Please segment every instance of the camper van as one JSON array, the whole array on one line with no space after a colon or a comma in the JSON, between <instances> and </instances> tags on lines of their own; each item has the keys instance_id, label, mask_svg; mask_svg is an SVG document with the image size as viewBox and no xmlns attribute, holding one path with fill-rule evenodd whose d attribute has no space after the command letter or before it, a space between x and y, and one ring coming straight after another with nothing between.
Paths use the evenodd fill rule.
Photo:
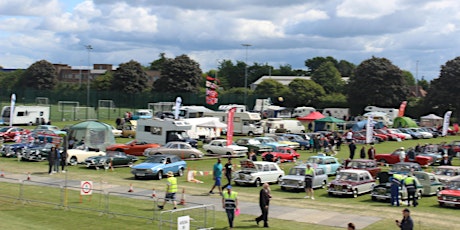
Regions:
<instances>
[{"instance_id":1,"label":"camper van","mask_svg":"<svg viewBox=\"0 0 460 230\"><path fill-rule=\"evenodd\" d=\"M14 106L14 112L12 116L12 122L10 122L10 116L11 106L4 106L1 113L3 122L4 124L13 125L34 125L43 124L49 122L50 118L50 107L46 106Z\"/></svg>"},{"instance_id":2,"label":"camper van","mask_svg":"<svg viewBox=\"0 0 460 230\"><path fill-rule=\"evenodd\" d=\"M221 131L227 127L227 125L221 122L220 121L218 117L202 117L198 118L191 118L183 119L183 120L191 125L191 129L187 131L188 136L193 139L206 140L210 140L215 139L220 137L221 133Z\"/></svg>"},{"instance_id":3,"label":"camper van","mask_svg":"<svg viewBox=\"0 0 460 230\"><path fill-rule=\"evenodd\" d=\"M387 114L389 121L392 124L395 118L398 117L399 113L399 109L391 108L383 108L375 106L366 106L364 110L366 112L378 112Z\"/></svg>"},{"instance_id":4,"label":"camper van","mask_svg":"<svg viewBox=\"0 0 460 230\"><path fill-rule=\"evenodd\" d=\"M298 107L294 109L292 113L292 118L294 118L306 116L310 114L311 113L316 111L316 109L312 107Z\"/></svg>"},{"instance_id":5,"label":"camper van","mask_svg":"<svg viewBox=\"0 0 460 230\"><path fill-rule=\"evenodd\" d=\"M265 130L269 133L274 133L278 130L283 130L288 133L305 133L305 127L300 121L296 120L287 120L279 118L269 118L267 119L262 121L263 126Z\"/></svg>"},{"instance_id":6,"label":"camper van","mask_svg":"<svg viewBox=\"0 0 460 230\"><path fill-rule=\"evenodd\" d=\"M218 107L218 111L221 111L226 112L231 109L234 108L236 108L235 112L247 112L246 110L246 106L244 105L231 104L229 105L221 105Z\"/></svg>"},{"instance_id":7,"label":"camper van","mask_svg":"<svg viewBox=\"0 0 460 230\"><path fill-rule=\"evenodd\" d=\"M245 112L235 112L233 122L233 130L234 134L247 135L251 136L255 135L259 135L263 134L263 129L258 123L260 122L261 118L259 113ZM228 112L207 112L203 114L206 117L217 117L222 122L227 123L227 118Z\"/></svg>"},{"instance_id":8,"label":"camper van","mask_svg":"<svg viewBox=\"0 0 460 230\"><path fill-rule=\"evenodd\" d=\"M203 106L181 106L179 109L179 118L194 118L203 117L205 112L214 112L214 111ZM172 112L174 115L175 107L175 106L174 105Z\"/></svg>"},{"instance_id":9,"label":"camper van","mask_svg":"<svg viewBox=\"0 0 460 230\"><path fill-rule=\"evenodd\" d=\"M349 112L349 108L324 108L322 112L323 115L327 117L327 116L331 116L334 117L338 119L345 120L345 121L348 120L349 116L350 116Z\"/></svg>"},{"instance_id":10,"label":"camper van","mask_svg":"<svg viewBox=\"0 0 460 230\"><path fill-rule=\"evenodd\" d=\"M197 145L197 141L189 137L187 133L192 127L188 122L182 120L164 119L152 118L154 119L143 119L137 120L136 134L136 138L138 141L150 143L155 143L163 145L171 141L181 141L186 142L190 144L194 147L198 146Z\"/></svg>"}]
</instances>

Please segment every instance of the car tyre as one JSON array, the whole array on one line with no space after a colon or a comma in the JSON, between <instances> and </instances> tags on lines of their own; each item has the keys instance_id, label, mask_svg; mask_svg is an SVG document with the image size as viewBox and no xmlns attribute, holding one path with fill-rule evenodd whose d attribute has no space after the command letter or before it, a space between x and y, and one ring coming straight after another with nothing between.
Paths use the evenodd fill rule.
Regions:
<instances>
[{"instance_id":1,"label":"car tyre","mask_svg":"<svg viewBox=\"0 0 460 230\"><path fill-rule=\"evenodd\" d=\"M281 190L284 191L286 191L286 187L282 186L281 185Z\"/></svg>"},{"instance_id":2,"label":"car tyre","mask_svg":"<svg viewBox=\"0 0 460 230\"><path fill-rule=\"evenodd\" d=\"M78 161L76 157L74 156L72 156L69 161L69 164L73 166L77 165Z\"/></svg>"},{"instance_id":3,"label":"car tyre","mask_svg":"<svg viewBox=\"0 0 460 230\"><path fill-rule=\"evenodd\" d=\"M213 152L211 150L207 150L207 152L209 155L213 155Z\"/></svg>"},{"instance_id":4,"label":"car tyre","mask_svg":"<svg viewBox=\"0 0 460 230\"><path fill-rule=\"evenodd\" d=\"M323 181L321 185L321 188L324 189L326 187L327 183L326 181Z\"/></svg>"},{"instance_id":5,"label":"car tyre","mask_svg":"<svg viewBox=\"0 0 460 230\"><path fill-rule=\"evenodd\" d=\"M328 196L333 196L333 193L332 192L328 192Z\"/></svg>"},{"instance_id":6,"label":"car tyre","mask_svg":"<svg viewBox=\"0 0 460 230\"><path fill-rule=\"evenodd\" d=\"M257 187L260 187L262 185L261 180L260 178L257 178L254 184L256 188Z\"/></svg>"},{"instance_id":7,"label":"car tyre","mask_svg":"<svg viewBox=\"0 0 460 230\"><path fill-rule=\"evenodd\" d=\"M417 195L417 199L419 200L422 199L423 193L422 195L422 191L418 191L416 195Z\"/></svg>"},{"instance_id":8,"label":"car tyre","mask_svg":"<svg viewBox=\"0 0 460 230\"><path fill-rule=\"evenodd\" d=\"M163 172L161 171L159 171L157 175L157 179L160 180L163 178Z\"/></svg>"},{"instance_id":9,"label":"car tyre","mask_svg":"<svg viewBox=\"0 0 460 230\"><path fill-rule=\"evenodd\" d=\"M358 191L359 190L355 189L353 191L353 198L357 198L358 196Z\"/></svg>"},{"instance_id":10,"label":"car tyre","mask_svg":"<svg viewBox=\"0 0 460 230\"><path fill-rule=\"evenodd\" d=\"M196 158L196 155L194 154L190 154L189 158L193 158L192 159Z\"/></svg>"},{"instance_id":11,"label":"car tyre","mask_svg":"<svg viewBox=\"0 0 460 230\"><path fill-rule=\"evenodd\" d=\"M180 168L178 172L178 176L182 176L181 177L184 175L184 169L182 168Z\"/></svg>"},{"instance_id":12,"label":"car tyre","mask_svg":"<svg viewBox=\"0 0 460 230\"><path fill-rule=\"evenodd\" d=\"M110 162L105 162L104 165L103 164L105 170L106 170L110 169Z\"/></svg>"},{"instance_id":13,"label":"car tyre","mask_svg":"<svg viewBox=\"0 0 460 230\"><path fill-rule=\"evenodd\" d=\"M306 148L306 146L302 145L300 146L300 150L305 150Z\"/></svg>"}]
</instances>

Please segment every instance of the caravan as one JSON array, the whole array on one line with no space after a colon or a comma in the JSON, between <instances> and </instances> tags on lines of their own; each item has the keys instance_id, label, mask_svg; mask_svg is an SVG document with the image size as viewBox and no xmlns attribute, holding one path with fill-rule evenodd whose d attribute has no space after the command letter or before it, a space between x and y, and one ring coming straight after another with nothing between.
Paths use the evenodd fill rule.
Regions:
<instances>
[{"instance_id":1,"label":"caravan","mask_svg":"<svg viewBox=\"0 0 460 230\"><path fill-rule=\"evenodd\" d=\"M312 107L298 107L293 110L292 117L293 118L301 117L309 115L311 113L316 111L316 109Z\"/></svg>"},{"instance_id":2,"label":"caravan","mask_svg":"<svg viewBox=\"0 0 460 230\"><path fill-rule=\"evenodd\" d=\"M199 118L193 118L183 119L183 120L191 125L191 129L187 131L188 136L193 139L206 140L210 140L215 139L220 137L222 129L227 128L227 125L219 121L219 118L215 117L201 117Z\"/></svg>"},{"instance_id":3,"label":"caravan","mask_svg":"<svg viewBox=\"0 0 460 230\"><path fill-rule=\"evenodd\" d=\"M3 122L4 124L13 125L31 125L35 124L35 125L48 123L50 119L50 107L46 106L14 106L14 112L12 116L12 122L10 122L10 116L11 106L4 106L1 113Z\"/></svg>"},{"instance_id":4,"label":"caravan","mask_svg":"<svg viewBox=\"0 0 460 230\"><path fill-rule=\"evenodd\" d=\"M267 119L262 121L263 126L267 132L268 133L273 133L283 131L287 133L305 133L305 127L300 121L296 120L286 120L279 118L269 118Z\"/></svg>"},{"instance_id":5,"label":"caravan","mask_svg":"<svg viewBox=\"0 0 460 230\"><path fill-rule=\"evenodd\" d=\"M366 106L364 110L366 112L377 112L386 114L387 117L389 121L389 124L392 125L394 121L395 118L398 117L399 113L399 109L391 108L383 108L375 106Z\"/></svg>"},{"instance_id":6,"label":"caravan","mask_svg":"<svg viewBox=\"0 0 460 230\"><path fill-rule=\"evenodd\" d=\"M196 148L197 146L197 141L193 139L188 136L187 131L191 130L191 125L187 122L182 120L162 119L155 118L153 119L141 119L137 121L136 134L136 139L141 142L151 143L155 143L163 145L171 141L181 141L186 142Z\"/></svg>"},{"instance_id":7,"label":"caravan","mask_svg":"<svg viewBox=\"0 0 460 230\"><path fill-rule=\"evenodd\" d=\"M322 114L325 116L332 116L332 117L346 121L347 121L350 115L349 112L349 108L324 108Z\"/></svg>"}]
</instances>

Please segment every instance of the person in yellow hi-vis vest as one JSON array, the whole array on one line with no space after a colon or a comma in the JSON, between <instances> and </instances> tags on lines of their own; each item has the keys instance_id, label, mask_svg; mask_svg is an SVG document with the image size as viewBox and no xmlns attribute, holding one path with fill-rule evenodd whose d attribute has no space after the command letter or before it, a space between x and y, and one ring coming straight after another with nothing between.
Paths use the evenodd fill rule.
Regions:
<instances>
[{"instance_id":1,"label":"person in yellow hi-vis vest","mask_svg":"<svg viewBox=\"0 0 460 230\"><path fill-rule=\"evenodd\" d=\"M237 192L232 191L232 187L233 186L229 185L227 187L227 191L224 191L222 195L222 205L225 210L227 215L230 228L231 230L233 227L233 223L235 215L235 211L238 209L238 205Z\"/></svg>"},{"instance_id":2,"label":"person in yellow hi-vis vest","mask_svg":"<svg viewBox=\"0 0 460 230\"><path fill-rule=\"evenodd\" d=\"M408 206L410 206L410 203L412 199L412 204L415 208L418 204L417 199L418 199L416 195L417 184L411 172L408 175L404 180L404 184L406 188L407 192L407 198Z\"/></svg>"},{"instance_id":3,"label":"person in yellow hi-vis vest","mask_svg":"<svg viewBox=\"0 0 460 230\"><path fill-rule=\"evenodd\" d=\"M176 194L178 190L177 182L177 178L174 177L174 173L172 171L168 171L167 176L166 193L164 201L162 205L158 205L158 208L163 209L167 201L172 201L175 209L177 208L176 195Z\"/></svg>"}]
</instances>

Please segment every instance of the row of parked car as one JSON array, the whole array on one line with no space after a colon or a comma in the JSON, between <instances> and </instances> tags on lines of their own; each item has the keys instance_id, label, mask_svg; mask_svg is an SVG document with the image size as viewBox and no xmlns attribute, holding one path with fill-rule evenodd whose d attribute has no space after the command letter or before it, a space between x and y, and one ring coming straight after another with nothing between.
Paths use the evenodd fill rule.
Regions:
<instances>
[{"instance_id":1,"label":"row of parked car","mask_svg":"<svg viewBox=\"0 0 460 230\"><path fill-rule=\"evenodd\" d=\"M387 141L400 141L412 139L427 139L436 138L440 136L440 132L436 128L432 127L421 127L417 128L391 128L373 129L373 138L375 143ZM353 132L353 138L359 142L362 141L366 141L366 130L359 131Z\"/></svg>"}]
</instances>

